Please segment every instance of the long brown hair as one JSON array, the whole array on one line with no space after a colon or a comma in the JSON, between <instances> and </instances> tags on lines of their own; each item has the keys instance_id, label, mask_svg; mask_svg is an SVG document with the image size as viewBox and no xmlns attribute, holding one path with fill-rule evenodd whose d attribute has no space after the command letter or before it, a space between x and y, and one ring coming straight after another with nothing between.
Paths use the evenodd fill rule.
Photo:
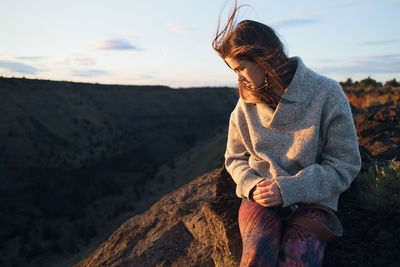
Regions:
<instances>
[{"instance_id":1,"label":"long brown hair","mask_svg":"<svg viewBox=\"0 0 400 267\"><path fill-rule=\"evenodd\" d=\"M241 59L250 60L262 67L265 71L266 75L266 81L264 85L258 88L249 88L239 83L239 95L244 101L252 103L263 102L271 106L277 106L279 101L279 97L274 91L271 86L271 80L280 88L277 88L283 92L287 84L284 84L282 77L293 69L289 68L290 62L284 51L284 46L272 28L264 24L250 20L244 20L237 24L236 22L239 9L244 6L238 6L235 0L233 10L229 16L227 24L221 30L221 14L219 17L216 35L212 43L212 47L219 55L223 59L230 57Z\"/></svg>"}]
</instances>

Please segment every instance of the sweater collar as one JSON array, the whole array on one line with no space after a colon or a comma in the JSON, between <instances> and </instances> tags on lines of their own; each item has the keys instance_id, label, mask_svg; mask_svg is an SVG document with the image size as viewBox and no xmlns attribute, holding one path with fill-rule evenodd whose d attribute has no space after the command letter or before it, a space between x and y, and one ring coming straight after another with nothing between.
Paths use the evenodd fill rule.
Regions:
<instances>
[{"instance_id":1,"label":"sweater collar","mask_svg":"<svg viewBox=\"0 0 400 267\"><path fill-rule=\"evenodd\" d=\"M309 92L310 94L309 90L305 90L309 85L307 84L308 80L309 79L305 79L305 75L306 77L308 72L312 71L306 67L300 57L293 57L289 59L297 61L297 67L294 75L289 85L282 96L284 99L298 103L299 102L307 102L307 101L310 97Z\"/></svg>"},{"instance_id":2,"label":"sweater collar","mask_svg":"<svg viewBox=\"0 0 400 267\"><path fill-rule=\"evenodd\" d=\"M258 108L267 109L263 111L271 114L267 117L270 117L269 123L271 127L280 127L286 125L295 121L303 114L303 110L307 108L308 101L311 99L312 92L309 90L310 84L309 76L314 76L309 72L313 72L305 66L301 58L297 57L292 57L291 60L297 60L297 66L296 71L289 85L282 96L286 100L292 103L284 103L281 101L276 109L274 110L266 106Z\"/></svg>"}]
</instances>

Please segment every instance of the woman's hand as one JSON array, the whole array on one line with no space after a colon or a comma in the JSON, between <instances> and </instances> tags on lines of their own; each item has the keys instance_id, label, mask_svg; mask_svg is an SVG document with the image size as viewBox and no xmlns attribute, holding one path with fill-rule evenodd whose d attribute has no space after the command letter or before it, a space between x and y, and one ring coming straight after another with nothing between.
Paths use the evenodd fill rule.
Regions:
<instances>
[{"instance_id":1,"label":"woman's hand","mask_svg":"<svg viewBox=\"0 0 400 267\"><path fill-rule=\"evenodd\" d=\"M264 179L255 186L253 192L253 197L254 201L263 206L268 207L277 206L283 203L282 195L281 194L280 189L275 181L271 179L266 180Z\"/></svg>"}]
</instances>

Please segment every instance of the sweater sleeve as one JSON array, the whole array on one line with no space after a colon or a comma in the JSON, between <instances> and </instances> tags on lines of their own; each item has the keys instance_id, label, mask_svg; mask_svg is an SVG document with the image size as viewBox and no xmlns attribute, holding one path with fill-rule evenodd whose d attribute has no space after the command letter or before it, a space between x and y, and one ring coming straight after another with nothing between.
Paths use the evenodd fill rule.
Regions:
<instances>
[{"instance_id":1,"label":"sweater sleeve","mask_svg":"<svg viewBox=\"0 0 400 267\"><path fill-rule=\"evenodd\" d=\"M249 199L249 194L252 188L264 178L259 176L249 165L249 159L250 155L245 146L240 132L236 124L231 117L229 124L228 138L227 142L227 146L225 154L225 165L228 172L229 172L236 184L236 193L238 197L243 198Z\"/></svg>"},{"instance_id":2,"label":"sweater sleeve","mask_svg":"<svg viewBox=\"0 0 400 267\"><path fill-rule=\"evenodd\" d=\"M324 200L334 199L338 199L340 194L347 189L360 170L361 166L361 159L359 151L356 132L349 103L341 88L336 88L330 92L331 96L327 100L322 112L321 125L322 136L324 136L325 143L321 153L319 161L301 170L293 176L277 176L276 180L281 190L283 201L283 207L297 202L314 203L324 204Z\"/></svg>"}]
</instances>

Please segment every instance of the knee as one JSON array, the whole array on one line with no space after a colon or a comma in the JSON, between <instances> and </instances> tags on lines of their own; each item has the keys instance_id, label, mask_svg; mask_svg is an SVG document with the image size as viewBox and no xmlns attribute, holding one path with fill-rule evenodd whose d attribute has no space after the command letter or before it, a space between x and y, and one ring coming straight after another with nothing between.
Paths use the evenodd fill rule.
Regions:
<instances>
[{"instance_id":1,"label":"knee","mask_svg":"<svg viewBox=\"0 0 400 267\"><path fill-rule=\"evenodd\" d=\"M242 202L239 212L239 227L241 231L242 235L248 235L252 233L265 237L267 234L272 238L280 238L280 234L282 229L282 223L281 221L273 209L266 207L264 207L256 203L251 201L246 200Z\"/></svg>"},{"instance_id":2,"label":"knee","mask_svg":"<svg viewBox=\"0 0 400 267\"><path fill-rule=\"evenodd\" d=\"M281 264L284 263L289 264L290 262L295 263L301 266L306 266L307 264L310 266L322 266L322 262L327 242L321 239L314 233L303 227L299 225L293 225L287 228L283 236L279 256L279 260Z\"/></svg>"},{"instance_id":3,"label":"knee","mask_svg":"<svg viewBox=\"0 0 400 267\"><path fill-rule=\"evenodd\" d=\"M265 219L269 221L273 221L280 220L275 211L271 208L262 206L257 203L253 201L245 200L243 200L240 207L238 216L239 218L239 222L244 221L250 220Z\"/></svg>"}]
</instances>

